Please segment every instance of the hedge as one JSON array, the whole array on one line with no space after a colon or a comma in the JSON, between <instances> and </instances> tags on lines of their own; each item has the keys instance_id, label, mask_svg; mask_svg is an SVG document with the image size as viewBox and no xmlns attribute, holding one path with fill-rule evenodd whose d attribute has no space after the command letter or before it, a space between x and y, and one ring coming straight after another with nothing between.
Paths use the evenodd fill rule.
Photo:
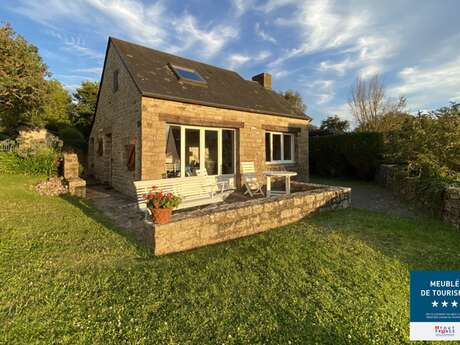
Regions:
<instances>
[{"instance_id":1,"label":"hedge","mask_svg":"<svg viewBox=\"0 0 460 345\"><path fill-rule=\"evenodd\" d=\"M367 132L359 132L338 135L322 136L318 136L310 137L310 170L313 175L337 177L352 177L362 179L373 179L383 154L383 137L381 133Z\"/></svg>"}]
</instances>

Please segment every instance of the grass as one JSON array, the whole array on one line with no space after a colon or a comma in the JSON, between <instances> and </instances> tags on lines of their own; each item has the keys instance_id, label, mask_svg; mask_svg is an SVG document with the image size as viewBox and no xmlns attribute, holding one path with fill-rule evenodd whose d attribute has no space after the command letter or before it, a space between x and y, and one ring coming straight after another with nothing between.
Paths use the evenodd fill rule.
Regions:
<instances>
[{"instance_id":1,"label":"grass","mask_svg":"<svg viewBox=\"0 0 460 345\"><path fill-rule=\"evenodd\" d=\"M28 187L38 179L28 177L0 176L0 282L0 343L8 344L263 344L408 344L409 271L413 269L460 269L460 235L451 228L435 221L403 219L363 210L344 210L320 214L288 226L247 238L188 252L154 258L143 248L135 245L86 201L74 198L40 197Z\"/></svg>"}]
</instances>

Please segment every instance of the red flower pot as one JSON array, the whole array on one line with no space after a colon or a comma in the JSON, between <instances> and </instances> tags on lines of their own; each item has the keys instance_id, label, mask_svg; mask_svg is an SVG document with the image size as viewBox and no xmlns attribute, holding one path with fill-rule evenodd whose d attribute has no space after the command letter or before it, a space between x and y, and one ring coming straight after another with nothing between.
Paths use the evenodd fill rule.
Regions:
<instances>
[{"instance_id":1,"label":"red flower pot","mask_svg":"<svg viewBox=\"0 0 460 345\"><path fill-rule=\"evenodd\" d=\"M172 208L151 208L150 210L152 219L155 224L164 224L168 223L171 217L172 212Z\"/></svg>"}]
</instances>

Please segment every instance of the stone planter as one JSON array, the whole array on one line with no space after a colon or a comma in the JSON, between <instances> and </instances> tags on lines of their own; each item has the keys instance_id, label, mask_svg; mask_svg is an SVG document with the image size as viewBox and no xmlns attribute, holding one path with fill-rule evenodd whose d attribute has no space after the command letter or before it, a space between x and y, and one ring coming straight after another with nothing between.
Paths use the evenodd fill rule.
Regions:
<instances>
[{"instance_id":1,"label":"stone planter","mask_svg":"<svg viewBox=\"0 0 460 345\"><path fill-rule=\"evenodd\" d=\"M172 212L172 208L152 208L154 209L150 209L152 219L155 224L165 224L169 222L171 217Z\"/></svg>"}]
</instances>

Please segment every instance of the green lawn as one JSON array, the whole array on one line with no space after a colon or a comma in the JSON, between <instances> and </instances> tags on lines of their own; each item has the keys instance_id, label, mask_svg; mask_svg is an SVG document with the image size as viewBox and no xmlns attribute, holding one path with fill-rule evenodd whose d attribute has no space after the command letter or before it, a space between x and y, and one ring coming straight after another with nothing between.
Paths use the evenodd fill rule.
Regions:
<instances>
[{"instance_id":1,"label":"green lawn","mask_svg":"<svg viewBox=\"0 0 460 345\"><path fill-rule=\"evenodd\" d=\"M37 178L2 176L0 180L0 283L0 344L52 343L67 344L348 344L393 344L408 343L408 278L410 269L460 269L460 234L451 228L435 221L416 222L362 210L345 210L320 214L292 225L247 238L188 252L155 258L124 236L84 200L40 196L28 188Z\"/></svg>"}]
</instances>

